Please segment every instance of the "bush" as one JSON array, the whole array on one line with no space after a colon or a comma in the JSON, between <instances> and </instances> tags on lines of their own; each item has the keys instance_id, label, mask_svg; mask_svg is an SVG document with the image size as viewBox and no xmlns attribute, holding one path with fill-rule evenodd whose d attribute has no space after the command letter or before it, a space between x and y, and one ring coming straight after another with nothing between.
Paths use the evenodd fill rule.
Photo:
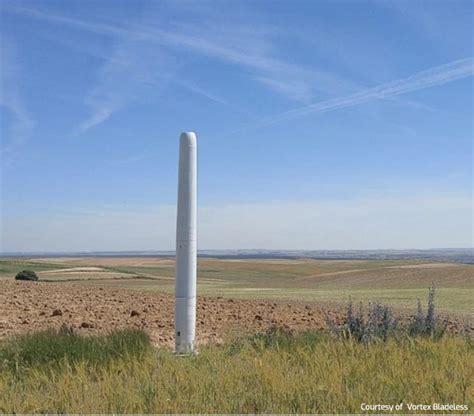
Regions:
<instances>
[{"instance_id":1,"label":"bush","mask_svg":"<svg viewBox=\"0 0 474 416\"><path fill-rule=\"evenodd\" d=\"M433 284L429 289L427 309L426 315L424 315L422 306L420 300L417 301L417 313L411 317L411 321L408 327L409 334L413 336L423 336L440 337L444 335L446 329L446 325L441 324L435 313L435 288Z\"/></svg>"},{"instance_id":2,"label":"bush","mask_svg":"<svg viewBox=\"0 0 474 416\"><path fill-rule=\"evenodd\" d=\"M429 336L439 338L444 335L446 327L441 324L435 313L435 290L434 285L429 288L428 297L428 303L426 315L424 314L420 300L418 300L417 311L416 315L411 316L407 324L402 325L394 316L391 308L378 302L369 304L366 312L361 302L358 310L355 314L352 302L350 298L346 311L345 321L343 325L338 325L328 317L325 319L330 332L338 337L353 339L358 342L367 343L378 340L385 341L390 337L396 337L404 335L417 336Z\"/></svg>"},{"instance_id":3,"label":"bush","mask_svg":"<svg viewBox=\"0 0 474 416\"><path fill-rule=\"evenodd\" d=\"M77 334L70 328L64 327L59 330L51 329L14 337L0 346L0 369L7 368L19 370L30 367L39 366L55 366L60 367L66 362L70 364L81 361L85 361L91 364L104 364L115 358L130 356L138 356L144 353L151 345L147 334L140 330L134 329L118 330L105 335L83 336Z\"/></svg>"},{"instance_id":4,"label":"bush","mask_svg":"<svg viewBox=\"0 0 474 416\"><path fill-rule=\"evenodd\" d=\"M398 321L394 318L393 313L391 308L377 302L368 304L366 313L361 302L357 313L354 312L352 301L350 298L346 311L345 325L339 326L326 317L326 322L330 331L331 332L343 338L351 338L358 342L368 343L375 340L381 340L386 341L390 336L395 334L399 328Z\"/></svg>"},{"instance_id":5,"label":"bush","mask_svg":"<svg viewBox=\"0 0 474 416\"><path fill-rule=\"evenodd\" d=\"M35 272L31 270L24 270L20 272L15 276L15 280L34 281L38 281L38 278Z\"/></svg>"}]
</instances>

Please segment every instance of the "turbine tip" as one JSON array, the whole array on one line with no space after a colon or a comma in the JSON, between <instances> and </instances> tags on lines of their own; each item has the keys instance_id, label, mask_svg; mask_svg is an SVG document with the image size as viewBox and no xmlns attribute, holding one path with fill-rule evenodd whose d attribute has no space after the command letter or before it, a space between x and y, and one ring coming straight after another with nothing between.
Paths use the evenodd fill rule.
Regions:
<instances>
[{"instance_id":1,"label":"turbine tip","mask_svg":"<svg viewBox=\"0 0 474 416\"><path fill-rule=\"evenodd\" d=\"M190 131L188 132L183 132L181 135L181 144L185 144L189 146L195 146L196 144L196 135L194 132Z\"/></svg>"}]
</instances>

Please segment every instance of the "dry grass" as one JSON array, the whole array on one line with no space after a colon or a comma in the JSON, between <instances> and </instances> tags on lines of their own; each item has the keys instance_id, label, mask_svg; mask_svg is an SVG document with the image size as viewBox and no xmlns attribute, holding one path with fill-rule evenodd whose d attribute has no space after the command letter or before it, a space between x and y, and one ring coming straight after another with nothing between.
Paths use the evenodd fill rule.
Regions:
<instances>
[{"instance_id":1,"label":"dry grass","mask_svg":"<svg viewBox=\"0 0 474 416\"><path fill-rule=\"evenodd\" d=\"M461 337L437 340L407 338L366 346L349 341L335 340L324 334L305 333L285 340L262 338L206 347L196 356L182 358L165 351L149 349L138 358L122 357L103 364L92 364L84 360L73 363L64 362L62 366L33 365L20 371L5 368L0 374L0 413L35 413L39 412L60 413L361 413L361 403L452 403L472 405L473 356L471 344ZM403 413L409 413L405 406Z\"/></svg>"}]
</instances>

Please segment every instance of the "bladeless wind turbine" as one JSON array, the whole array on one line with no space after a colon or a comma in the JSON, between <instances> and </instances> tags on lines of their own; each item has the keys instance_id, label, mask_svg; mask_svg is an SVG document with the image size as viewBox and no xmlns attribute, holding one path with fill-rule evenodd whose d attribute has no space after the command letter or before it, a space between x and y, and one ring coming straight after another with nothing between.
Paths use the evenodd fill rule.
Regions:
<instances>
[{"instance_id":1,"label":"bladeless wind turbine","mask_svg":"<svg viewBox=\"0 0 474 416\"><path fill-rule=\"evenodd\" d=\"M175 349L177 354L188 354L194 352L194 345L196 318L196 295L197 273L197 149L196 136L194 132L186 132L181 134L180 140L178 194L177 215L176 250L176 275L175 298Z\"/></svg>"}]
</instances>

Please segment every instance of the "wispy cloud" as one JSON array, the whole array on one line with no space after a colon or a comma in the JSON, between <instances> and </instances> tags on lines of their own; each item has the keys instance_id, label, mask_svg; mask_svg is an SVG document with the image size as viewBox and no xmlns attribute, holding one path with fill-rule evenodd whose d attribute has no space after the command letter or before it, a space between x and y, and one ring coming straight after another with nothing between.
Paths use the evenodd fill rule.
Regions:
<instances>
[{"instance_id":1,"label":"wispy cloud","mask_svg":"<svg viewBox=\"0 0 474 416\"><path fill-rule=\"evenodd\" d=\"M90 129L106 121L114 114L130 103L143 99L148 95L149 90L159 91L177 69L168 55L154 45L143 41L140 34L128 31L126 36L118 40L110 57L98 68L96 85L87 93L84 101L90 112L90 116L77 127L74 132L76 136L84 133Z\"/></svg>"},{"instance_id":2,"label":"wispy cloud","mask_svg":"<svg viewBox=\"0 0 474 416\"><path fill-rule=\"evenodd\" d=\"M311 91L308 88L308 84L304 80L292 79L290 80L284 77L272 76L274 77L263 76L259 76L254 79L263 84L272 90L283 95L290 97L297 101L310 101L312 97Z\"/></svg>"},{"instance_id":3,"label":"wispy cloud","mask_svg":"<svg viewBox=\"0 0 474 416\"><path fill-rule=\"evenodd\" d=\"M366 103L375 100L388 99L412 92L445 84L465 78L470 77L474 75L474 58L464 58L419 72L411 76L386 83L345 96L327 100L304 106L288 111L261 119L257 126L267 126L282 121L301 117L306 115L334 111L343 108L350 107Z\"/></svg>"},{"instance_id":4,"label":"wispy cloud","mask_svg":"<svg viewBox=\"0 0 474 416\"><path fill-rule=\"evenodd\" d=\"M230 104L225 100L208 91L205 90L187 81L175 80L175 83L184 88L196 94L206 98L209 100L218 104L226 105L226 106Z\"/></svg>"},{"instance_id":5,"label":"wispy cloud","mask_svg":"<svg viewBox=\"0 0 474 416\"><path fill-rule=\"evenodd\" d=\"M231 21L216 27L209 16L197 27L190 25L172 26L166 30L158 29L155 24L129 24L125 26L114 24L93 22L23 7L10 7L7 11L28 17L66 26L72 29L111 37L121 43L133 39L144 47L149 43L163 55L167 53L191 53L196 56L216 59L227 64L239 66L245 69L250 80L258 83L268 90L286 98L306 103L318 96L327 96L356 88L352 82L340 78L332 73L315 68L309 69L279 58L275 46L274 37L278 38L273 29L266 31L260 23L259 30L254 30L251 22L246 26ZM91 116L77 127L75 134L80 134L105 121L115 112L119 110L131 97L116 92L122 88L108 88L103 86L110 83L101 73L114 72L113 67L119 65L123 71L134 77L134 72L138 68L131 61L129 65L121 65L122 58L115 51L110 58L111 64L106 62L99 75L100 80L95 88L87 95L86 103L92 110ZM193 90L210 99L216 98L199 88ZM143 60L141 56L136 56L137 61ZM143 61L139 68L144 69Z\"/></svg>"},{"instance_id":6,"label":"wispy cloud","mask_svg":"<svg viewBox=\"0 0 474 416\"><path fill-rule=\"evenodd\" d=\"M273 92L290 99L308 103L316 97L339 96L296 108L292 110L257 120L256 126L264 126L309 114L321 113L358 105L374 100L399 100L400 95L446 83L473 75L473 58L462 59L421 72L409 77L357 91L357 85L334 74L314 68L310 70L279 58L272 38L274 30L253 30L248 26L227 22L216 27L204 20L198 29L192 25L172 26L166 30L158 29L156 25L146 23L122 25L87 21L22 7L12 7L10 11L22 15L63 25L73 29L113 38L117 43L116 48L99 70L97 84L86 94L85 103L90 110L91 115L75 129L74 134L79 135L109 119L113 114L138 97L138 91L146 86L155 88L171 81L179 83L191 91L215 102L223 104L227 101L185 80L176 81L177 68L166 64L174 59L173 52L183 52L214 59L245 68L248 77ZM344 95L339 94L348 91L352 93ZM410 101L408 105L419 105Z\"/></svg>"},{"instance_id":7,"label":"wispy cloud","mask_svg":"<svg viewBox=\"0 0 474 416\"><path fill-rule=\"evenodd\" d=\"M223 98L188 81L183 81L177 78L173 79L173 83L192 93L205 98L210 101L219 105L227 107L237 113L243 114L247 117L251 117L255 118L251 112L244 109Z\"/></svg>"},{"instance_id":8,"label":"wispy cloud","mask_svg":"<svg viewBox=\"0 0 474 416\"><path fill-rule=\"evenodd\" d=\"M316 68L309 69L297 64L287 62L277 56L271 34L266 35L259 32L252 31L249 27L245 28L231 25L221 25L218 31L209 29L191 30L182 27L180 31L171 31L165 32L151 29L147 32L158 42L163 42L166 46L178 49L188 50L200 55L214 58L224 62L241 66L252 70L250 77L270 90L293 100L306 101L314 96L331 94L337 91L356 87L353 83L339 77L332 73ZM203 25L208 28L213 25Z\"/></svg>"},{"instance_id":9,"label":"wispy cloud","mask_svg":"<svg viewBox=\"0 0 474 416\"><path fill-rule=\"evenodd\" d=\"M110 52L102 54L96 51L92 53L89 46L74 45L75 49L88 54L98 55L106 61L100 68L98 74L98 83L86 95L84 102L91 112L90 116L76 127L72 133L73 137L79 135L109 119L112 114L120 109L128 99L132 89L128 87L134 81L130 82L130 67L133 63L128 55L127 44L136 34L125 28L116 27L103 23L93 23L63 16L52 13L46 13L35 9L11 6L4 8L3 12L8 12L39 20L46 21L89 33L113 37L117 41L117 45L110 55ZM67 40L61 39L58 42L67 44Z\"/></svg>"},{"instance_id":10,"label":"wispy cloud","mask_svg":"<svg viewBox=\"0 0 474 416\"><path fill-rule=\"evenodd\" d=\"M113 36L125 36L128 32L125 28L121 28L103 23L97 23L89 22L74 18L67 17L52 13L47 13L36 9L25 7L8 5L3 8L3 12L12 13L40 20L44 20L71 27L81 30L98 34Z\"/></svg>"},{"instance_id":11,"label":"wispy cloud","mask_svg":"<svg viewBox=\"0 0 474 416\"><path fill-rule=\"evenodd\" d=\"M2 145L0 152L5 164L9 164L11 155L29 140L33 132L35 123L32 116L26 107L21 96L19 84L19 74L21 74L21 70L14 43L2 36L1 58L2 66L0 87L0 105L4 107L11 116L11 122L6 136L3 135Z\"/></svg>"},{"instance_id":12,"label":"wispy cloud","mask_svg":"<svg viewBox=\"0 0 474 416\"><path fill-rule=\"evenodd\" d=\"M405 38L412 38L419 42L429 44L429 51L431 55L435 54L441 57L452 57L469 56L473 54L473 38L472 33L474 9L474 1L430 1L372 0L381 13L382 19L390 19L401 28ZM424 58L425 54L419 57Z\"/></svg>"}]
</instances>

